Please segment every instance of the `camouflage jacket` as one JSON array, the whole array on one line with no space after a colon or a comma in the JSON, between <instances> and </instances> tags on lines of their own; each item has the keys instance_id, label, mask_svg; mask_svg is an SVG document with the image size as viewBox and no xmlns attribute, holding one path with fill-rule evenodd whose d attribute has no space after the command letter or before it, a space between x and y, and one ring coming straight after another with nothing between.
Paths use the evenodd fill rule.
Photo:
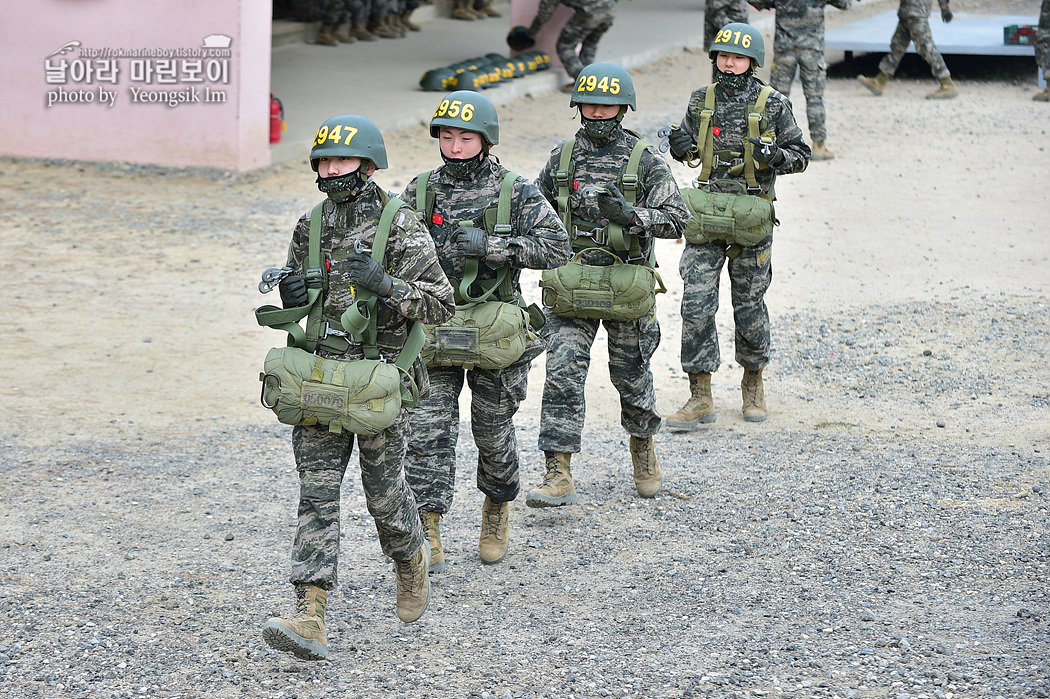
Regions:
<instances>
[{"instance_id":1,"label":"camouflage jacket","mask_svg":"<svg viewBox=\"0 0 1050 699\"><path fill-rule=\"evenodd\" d=\"M612 15L612 8L617 0L540 0L536 16L529 28L530 34L535 34L552 17L559 3L580 12L595 16L602 14Z\"/></svg>"},{"instance_id":2,"label":"camouflage jacket","mask_svg":"<svg viewBox=\"0 0 1050 699\"><path fill-rule=\"evenodd\" d=\"M829 4L842 10L848 10L853 0L754 0L751 4L758 9L775 9L775 32L774 47L777 52L798 49L825 51L825 6Z\"/></svg>"},{"instance_id":3,"label":"camouflage jacket","mask_svg":"<svg viewBox=\"0 0 1050 699\"><path fill-rule=\"evenodd\" d=\"M760 124L760 134L771 136L786 156L784 161L774 168L756 169L756 179L763 192L768 193L776 175L800 172L805 170L811 158L811 150L793 116L790 102L783 94L774 90L767 100L764 117ZM736 94L730 94L720 86L715 86L715 113L711 123L715 128L714 149L742 153L744 140L747 136L747 119L748 107L755 104L764 85L759 79L752 78L743 90ZM681 126L693 137L694 143L699 143L699 114L704 107L708 86L695 90L690 97ZM733 176L718 171L711 179L732 179L747 187L744 174ZM736 191L730 187L725 191Z\"/></svg>"},{"instance_id":4,"label":"camouflage jacket","mask_svg":"<svg viewBox=\"0 0 1050 699\"><path fill-rule=\"evenodd\" d=\"M932 9L932 0L901 0L898 10L898 17L929 17ZM942 12L949 7L949 0L937 0L939 8Z\"/></svg>"},{"instance_id":5,"label":"camouflage jacket","mask_svg":"<svg viewBox=\"0 0 1050 699\"><path fill-rule=\"evenodd\" d=\"M598 143L580 129L576 135L572 157L574 169L572 173L573 181L570 189L569 206L573 220L605 225L609 222L602 217L596 198L591 192L590 187L619 183L619 179L639 138L618 126L611 136ZM668 164L650 147L643 152L639 167L640 186L635 203L636 223L625 227L623 232L638 235L643 254L648 255L652 245L652 237L673 239L681 236L688 213ZM548 162L537 178L537 183L548 202L557 207L558 187L555 176L560 164L563 141L552 152ZM587 238L575 247L594 247ZM608 244L599 246L612 250Z\"/></svg>"},{"instance_id":6,"label":"camouflage jacket","mask_svg":"<svg viewBox=\"0 0 1050 699\"><path fill-rule=\"evenodd\" d=\"M394 278L391 297L378 300L377 326L379 355L388 360L396 359L407 337L409 319L435 325L448 320L454 312L453 290L441 268L432 242L411 208L403 208L393 219L385 252L387 272ZM371 249L383 207L376 184L370 181L360 195L345 203L337 203L330 199L325 200L321 220L321 251L325 260L330 262L321 316L333 328L342 330L340 317L355 299L355 287L347 280L344 263L359 241L364 248ZM310 216L308 211L296 224L289 247L286 265L302 273L307 264ZM346 359L358 359L364 356L360 344L351 342L345 354L335 354L319 350L319 354ZM414 374L422 392L428 384L422 362L417 360Z\"/></svg>"},{"instance_id":7,"label":"camouflage jacket","mask_svg":"<svg viewBox=\"0 0 1050 699\"><path fill-rule=\"evenodd\" d=\"M487 255L479 267L478 280L493 279L506 262L512 266L514 289L520 293L520 269L550 269L562 265L569 257L568 237L557 215L532 183L519 176L515 184L511 200L510 220L511 232L507 235L497 235L488 230ZM451 279L460 280L463 274L464 258L458 255L452 243L452 234L462 221L469 221L472 226L484 229L485 210L497 207L503 177L509 171L490 157L485 160L478 172L470 179L455 179L443 165L430 173L427 188L435 193L433 210L425 212L430 235L436 248L442 269ZM415 208L418 175L407 186L401 198Z\"/></svg>"}]
</instances>

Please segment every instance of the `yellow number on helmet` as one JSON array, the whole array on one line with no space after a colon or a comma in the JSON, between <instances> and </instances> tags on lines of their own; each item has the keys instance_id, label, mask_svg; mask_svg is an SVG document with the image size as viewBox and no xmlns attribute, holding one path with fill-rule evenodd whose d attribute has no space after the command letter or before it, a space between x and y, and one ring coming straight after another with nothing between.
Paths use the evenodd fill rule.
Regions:
<instances>
[{"instance_id":1,"label":"yellow number on helmet","mask_svg":"<svg viewBox=\"0 0 1050 699\"><path fill-rule=\"evenodd\" d=\"M733 41L734 44L740 44L740 40L741 32L739 31L734 32Z\"/></svg>"},{"instance_id":2,"label":"yellow number on helmet","mask_svg":"<svg viewBox=\"0 0 1050 699\"><path fill-rule=\"evenodd\" d=\"M327 139L328 133L328 125L322 125L319 129L315 138L315 145L319 145L323 143Z\"/></svg>"},{"instance_id":3,"label":"yellow number on helmet","mask_svg":"<svg viewBox=\"0 0 1050 699\"><path fill-rule=\"evenodd\" d=\"M744 35L743 39L741 43L742 47L745 48L749 48L751 44L751 36L749 35Z\"/></svg>"},{"instance_id":4,"label":"yellow number on helmet","mask_svg":"<svg viewBox=\"0 0 1050 699\"><path fill-rule=\"evenodd\" d=\"M439 105L434 115L436 117L440 116L444 116L448 108L448 100L443 100Z\"/></svg>"},{"instance_id":5,"label":"yellow number on helmet","mask_svg":"<svg viewBox=\"0 0 1050 699\"><path fill-rule=\"evenodd\" d=\"M615 77L610 80L610 89L609 91L613 94L618 94L620 91L620 79Z\"/></svg>"},{"instance_id":6,"label":"yellow number on helmet","mask_svg":"<svg viewBox=\"0 0 1050 699\"><path fill-rule=\"evenodd\" d=\"M464 121L471 121L474 113L474 104L467 103L462 106L461 119Z\"/></svg>"},{"instance_id":7,"label":"yellow number on helmet","mask_svg":"<svg viewBox=\"0 0 1050 699\"><path fill-rule=\"evenodd\" d=\"M450 103L447 113L448 116L454 118L459 114L462 103L460 100L455 100Z\"/></svg>"},{"instance_id":8,"label":"yellow number on helmet","mask_svg":"<svg viewBox=\"0 0 1050 699\"><path fill-rule=\"evenodd\" d=\"M587 76L586 81L586 87L587 91L595 91L597 84L597 77L592 74Z\"/></svg>"},{"instance_id":9,"label":"yellow number on helmet","mask_svg":"<svg viewBox=\"0 0 1050 699\"><path fill-rule=\"evenodd\" d=\"M608 76L603 76L601 80L597 83L597 87L604 92L608 92Z\"/></svg>"},{"instance_id":10,"label":"yellow number on helmet","mask_svg":"<svg viewBox=\"0 0 1050 699\"><path fill-rule=\"evenodd\" d=\"M331 131L327 139L337 143L338 143L341 137L341 132L342 126L337 124Z\"/></svg>"},{"instance_id":11,"label":"yellow number on helmet","mask_svg":"<svg viewBox=\"0 0 1050 699\"><path fill-rule=\"evenodd\" d=\"M347 126L345 130L346 136L343 145L349 145L353 137L358 133L358 129L354 127Z\"/></svg>"}]
</instances>

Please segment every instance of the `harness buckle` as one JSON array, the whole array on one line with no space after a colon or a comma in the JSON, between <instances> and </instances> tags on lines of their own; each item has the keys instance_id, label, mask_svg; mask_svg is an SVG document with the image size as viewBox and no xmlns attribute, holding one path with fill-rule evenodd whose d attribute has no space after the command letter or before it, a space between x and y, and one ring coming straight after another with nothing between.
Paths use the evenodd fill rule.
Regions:
<instances>
[{"instance_id":1,"label":"harness buckle","mask_svg":"<svg viewBox=\"0 0 1050 699\"><path fill-rule=\"evenodd\" d=\"M638 176L634 173L625 173L621 179L621 185L625 191L637 191L638 187Z\"/></svg>"},{"instance_id":2,"label":"harness buckle","mask_svg":"<svg viewBox=\"0 0 1050 699\"><path fill-rule=\"evenodd\" d=\"M606 245L608 238L607 230L603 227L596 227L592 229L585 230L578 227L574 227L575 238L589 238L599 245Z\"/></svg>"},{"instance_id":3,"label":"harness buckle","mask_svg":"<svg viewBox=\"0 0 1050 699\"><path fill-rule=\"evenodd\" d=\"M760 196L764 193L761 186L751 187L749 186L744 189L748 195L755 196Z\"/></svg>"},{"instance_id":4,"label":"harness buckle","mask_svg":"<svg viewBox=\"0 0 1050 699\"><path fill-rule=\"evenodd\" d=\"M560 186L568 186L570 182L570 178L568 170L557 170L554 174L554 178L556 183Z\"/></svg>"},{"instance_id":5,"label":"harness buckle","mask_svg":"<svg viewBox=\"0 0 1050 699\"><path fill-rule=\"evenodd\" d=\"M325 339L330 336L333 336L345 338L349 338L349 333L344 330L339 330L334 328L326 321L324 321L323 328L323 333L320 339Z\"/></svg>"},{"instance_id":6,"label":"harness buckle","mask_svg":"<svg viewBox=\"0 0 1050 699\"><path fill-rule=\"evenodd\" d=\"M305 279L307 287L315 287L323 285L323 269L319 267L317 268L310 268L305 270Z\"/></svg>"},{"instance_id":7,"label":"harness buckle","mask_svg":"<svg viewBox=\"0 0 1050 699\"><path fill-rule=\"evenodd\" d=\"M493 231L496 234L507 236L511 234L512 230L512 226L509 224L495 224Z\"/></svg>"}]
</instances>

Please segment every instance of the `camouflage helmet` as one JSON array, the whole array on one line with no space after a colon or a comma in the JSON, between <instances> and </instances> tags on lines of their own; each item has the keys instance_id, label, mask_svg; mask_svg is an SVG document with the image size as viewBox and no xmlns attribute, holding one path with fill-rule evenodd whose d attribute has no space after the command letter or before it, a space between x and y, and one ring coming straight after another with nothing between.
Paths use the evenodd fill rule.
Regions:
<instances>
[{"instance_id":1,"label":"camouflage helmet","mask_svg":"<svg viewBox=\"0 0 1050 699\"><path fill-rule=\"evenodd\" d=\"M447 95L438 105L430 122L430 133L433 138L438 138L440 126L454 127L480 133L490 147L499 143L499 130L497 113L494 105L487 97L469 90L458 90Z\"/></svg>"},{"instance_id":2,"label":"camouflage helmet","mask_svg":"<svg viewBox=\"0 0 1050 699\"><path fill-rule=\"evenodd\" d=\"M420 87L425 91L445 91L454 86L455 84L454 78L456 74L455 70L449 67L431 69L422 75L420 82Z\"/></svg>"},{"instance_id":3,"label":"camouflage helmet","mask_svg":"<svg viewBox=\"0 0 1050 699\"><path fill-rule=\"evenodd\" d=\"M758 67L762 67L764 63L764 43L761 33L754 27L745 23L731 23L724 26L717 34L710 48L710 57L713 62L720 51L749 57L755 60Z\"/></svg>"},{"instance_id":4,"label":"camouflage helmet","mask_svg":"<svg viewBox=\"0 0 1050 699\"><path fill-rule=\"evenodd\" d=\"M323 157L355 157L372 162L379 169L387 168L387 158L384 140L379 128L369 119L356 115L339 115L326 120L318 129L315 135L310 153L311 168L318 172L319 159Z\"/></svg>"},{"instance_id":5,"label":"camouflage helmet","mask_svg":"<svg viewBox=\"0 0 1050 699\"><path fill-rule=\"evenodd\" d=\"M636 95L632 80L626 69L614 63L593 63L588 65L580 72L572 89L569 106L574 107L581 104L625 105L636 111Z\"/></svg>"}]
</instances>

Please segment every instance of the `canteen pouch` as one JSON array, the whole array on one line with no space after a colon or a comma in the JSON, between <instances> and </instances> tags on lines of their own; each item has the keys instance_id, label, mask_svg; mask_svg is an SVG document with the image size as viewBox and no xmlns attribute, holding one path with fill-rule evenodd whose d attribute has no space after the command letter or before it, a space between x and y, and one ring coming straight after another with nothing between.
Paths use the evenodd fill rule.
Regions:
<instances>
[{"instance_id":1,"label":"canteen pouch","mask_svg":"<svg viewBox=\"0 0 1050 699\"><path fill-rule=\"evenodd\" d=\"M655 306L655 295L667 291L658 272L647 264L626 264L610 251L599 248L588 248L578 252L567 264L552 270L544 270L539 285L542 289L542 303L557 316L622 321L638 319ZM612 260L610 265L585 264L582 260L600 255Z\"/></svg>"},{"instance_id":2,"label":"canteen pouch","mask_svg":"<svg viewBox=\"0 0 1050 699\"><path fill-rule=\"evenodd\" d=\"M513 304L495 301L458 305L453 319L441 325L424 325L425 342L421 354L424 361L428 367L462 366L467 369L477 368L491 370L499 370L508 367L521 357L527 345L535 336L529 328L530 318L527 311Z\"/></svg>"},{"instance_id":3,"label":"canteen pouch","mask_svg":"<svg viewBox=\"0 0 1050 699\"><path fill-rule=\"evenodd\" d=\"M395 423L402 408L410 409L418 399L418 390L410 375L394 363L365 359L349 361L327 359L294 347L271 348L266 356L260 379L262 383L261 404L275 413L281 423L292 425L322 425L337 433L345 429L356 434L374 435Z\"/></svg>"},{"instance_id":4,"label":"canteen pouch","mask_svg":"<svg viewBox=\"0 0 1050 699\"><path fill-rule=\"evenodd\" d=\"M749 247L764 241L771 233L776 220L773 202L766 198L743 193L743 185L733 181L742 191L738 193L712 193L707 187L683 189L682 195L690 214L684 230L684 237L689 242L695 244L722 242L743 247Z\"/></svg>"}]
</instances>

